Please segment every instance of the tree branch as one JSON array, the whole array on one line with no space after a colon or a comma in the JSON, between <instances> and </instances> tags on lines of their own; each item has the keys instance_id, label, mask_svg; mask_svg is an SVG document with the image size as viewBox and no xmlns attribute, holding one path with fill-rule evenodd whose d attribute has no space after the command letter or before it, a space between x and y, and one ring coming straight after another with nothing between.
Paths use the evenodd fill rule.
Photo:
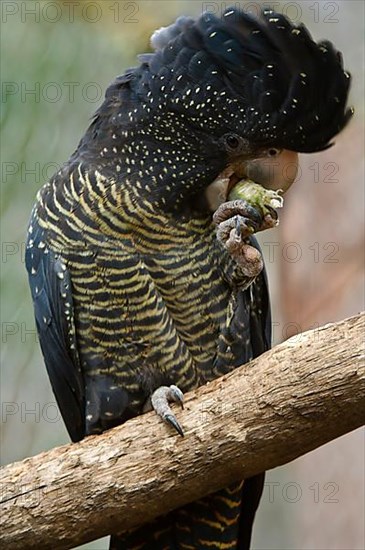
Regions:
<instances>
[{"instance_id":1,"label":"tree branch","mask_svg":"<svg viewBox=\"0 0 365 550\"><path fill-rule=\"evenodd\" d=\"M181 438L152 413L145 414L99 436L91 436L77 444L66 445L2 468L0 479L2 483L1 516L2 526L0 540L8 550L22 548L63 549L72 547L114 532L135 527L171 510L239 480L286 463L325 443L362 425L364 418L364 314L293 337L248 364L186 396L186 409L176 413L185 431L185 437Z\"/></svg>"}]
</instances>

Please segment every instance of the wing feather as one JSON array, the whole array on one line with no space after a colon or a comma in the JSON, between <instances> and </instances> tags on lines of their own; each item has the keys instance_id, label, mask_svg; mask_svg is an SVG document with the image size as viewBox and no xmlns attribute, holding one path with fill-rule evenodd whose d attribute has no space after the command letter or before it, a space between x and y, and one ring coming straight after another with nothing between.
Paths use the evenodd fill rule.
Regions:
<instances>
[{"instance_id":1,"label":"wing feather","mask_svg":"<svg viewBox=\"0 0 365 550\"><path fill-rule=\"evenodd\" d=\"M85 433L84 406L84 386L77 346L74 321L72 292L70 274L63 258L49 249L44 237L44 230L39 226L33 214L29 230L25 257L40 343L51 385L71 439L77 441L83 438Z\"/></svg>"}]
</instances>

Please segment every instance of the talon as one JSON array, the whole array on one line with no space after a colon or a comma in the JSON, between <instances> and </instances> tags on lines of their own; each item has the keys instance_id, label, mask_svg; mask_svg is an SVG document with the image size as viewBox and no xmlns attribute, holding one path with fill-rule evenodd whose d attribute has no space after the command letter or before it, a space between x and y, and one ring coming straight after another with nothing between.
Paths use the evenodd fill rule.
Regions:
<instances>
[{"instance_id":1,"label":"talon","mask_svg":"<svg viewBox=\"0 0 365 550\"><path fill-rule=\"evenodd\" d=\"M242 200L234 200L236 201L231 201L221 204L213 215L213 222L218 225L235 217L236 216L240 216L244 218L245 222L249 220L254 228L255 231L259 229L263 221L263 217L257 208Z\"/></svg>"},{"instance_id":2,"label":"talon","mask_svg":"<svg viewBox=\"0 0 365 550\"><path fill-rule=\"evenodd\" d=\"M236 233L237 237L240 237L241 235L241 221L240 216L237 216L236 219Z\"/></svg>"},{"instance_id":3,"label":"talon","mask_svg":"<svg viewBox=\"0 0 365 550\"><path fill-rule=\"evenodd\" d=\"M276 210L272 207L269 205L266 204L264 205L273 220L278 220L278 214Z\"/></svg>"},{"instance_id":4,"label":"talon","mask_svg":"<svg viewBox=\"0 0 365 550\"><path fill-rule=\"evenodd\" d=\"M182 391L175 385L168 386L161 386L154 391L151 397L151 404L156 413L167 423L174 427L181 436L184 436L183 430L172 411L169 405L169 402L176 402L184 409L184 396Z\"/></svg>"},{"instance_id":5,"label":"talon","mask_svg":"<svg viewBox=\"0 0 365 550\"><path fill-rule=\"evenodd\" d=\"M248 229L251 234L256 232L259 228L259 226L254 220L247 218L245 221L245 225L246 225Z\"/></svg>"},{"instance_id":6,"label":"talon","mask_svg":"<svg viewBox=\"0 0 365 550\"><path fill-rule=\"evenodd\" d=\"M175 385L170 385L171 395L172 400L180 404L181 408L184 409L184 395L182 391Z\"/></svg>"},{"instance_id":7,"label":"talon","mask_svg":"<svg viewBox=\"0 0 365 550\"><path fill-rule=\"evenodd\" d=\"M246 207L246 217L255 224L256 227L260 227L260 226L262 222L262 215L258 209L253 206L249 204Z\"/></svg>"},{"instance_id":8,"label":"talon","mask_svg":"<svg viewBox=\"0 0 365 550\"><path fill-rule=\"evenodd\" d=\"M164 417L164 419L165 421L175 428L178 433L183 437L184 437L184 433L180 425L175 416L176 415L170 414L172 415L169 414Z\"/></svg>"}]
</instances>

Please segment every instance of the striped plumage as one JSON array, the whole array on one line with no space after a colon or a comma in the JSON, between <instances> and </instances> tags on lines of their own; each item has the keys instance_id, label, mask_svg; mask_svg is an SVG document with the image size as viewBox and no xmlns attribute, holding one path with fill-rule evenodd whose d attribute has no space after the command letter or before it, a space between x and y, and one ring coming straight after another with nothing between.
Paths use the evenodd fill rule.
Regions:
<instances>
[{"instance_id":1,"label":"striped plumage","mask_svg":"<svg viewBox=\"0 0 365 550\"><path fill-rule=\"evenodd\" d=\"M42 351L54 391L71 438L76 441L91 433L98 433L141 413L151 393L161 385L176 384L185 392L219 376L265 351L270 343L270 316L265 274L250 278L217 239L205 190L230 163L264 157L269 146L307 152L324 149L351 117L346 105L350 77L343 71L340 56L329 43L314 44L304 27L295 28L283 17L268 11L258 20L230 8L221 20L206 13L196 21L181 17L174 25L155 34L152 41L157 53L141 55L141 65L118 78L108 89L105 100L69 162L39 192L29 226L26 260ZM194 503L112 542L113 549L248 548L253 516L262 487L262 475ZM232 144L231 135L240 145L236 151Z\"/></svg>"}]
</instances>

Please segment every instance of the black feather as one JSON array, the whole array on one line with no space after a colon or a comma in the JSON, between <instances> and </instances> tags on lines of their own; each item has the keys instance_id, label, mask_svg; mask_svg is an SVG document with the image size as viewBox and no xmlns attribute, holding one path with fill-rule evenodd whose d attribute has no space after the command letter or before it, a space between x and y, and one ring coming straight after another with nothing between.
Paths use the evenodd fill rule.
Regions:
<instances>
[{"instance_id":1,"label":"black feather","mask_svg":"<svg viewBox=\"0 0 365 550\"><path fill-rule=\"evenodd\" d=\"M73 313L73 302L70 276L62 258L47 247L44 231L39 225L35 217L32 217L29 229L25 258L33 301L37 328L41 347L48 373L55 396L68 431L72 440L77 441L83 438L85 434L84 384L78 355Z\"/></svg>"},{"instance_id":2,"label":"black feather","mask_svg":"<svg viewBox=\"0 0 365 550\"><path fill-rule=\"evenodd\" d=\"M132 121L125 118L126 108L124 108L121 123L132 126L148 112L173 112L185 118L189 115L189 123L199 131L214 130L223 134L229 130L240 134L259 146L267 145L295 150L299 152L313 152L327 148L336 134L343 129L351 117L353 111L346 106L351 77L343 68L341 56L329 42L315 42L303 25L294 26L285 16L269 11L263 11L258 19L235 8L228 8L221 18L207 12L195 21L190 18L179 18L174 24L155 33L151 41L157 52L141 56L142 65L127 73L108 90L106 103L101 108L99 114L108 108L112 95L114 106L123 101L128 109L128 102L138 110ZM204 93L192 102L188 91L204 87ZM133 103L133 96L141 101Z\"/></svg>"}]
</instances>

